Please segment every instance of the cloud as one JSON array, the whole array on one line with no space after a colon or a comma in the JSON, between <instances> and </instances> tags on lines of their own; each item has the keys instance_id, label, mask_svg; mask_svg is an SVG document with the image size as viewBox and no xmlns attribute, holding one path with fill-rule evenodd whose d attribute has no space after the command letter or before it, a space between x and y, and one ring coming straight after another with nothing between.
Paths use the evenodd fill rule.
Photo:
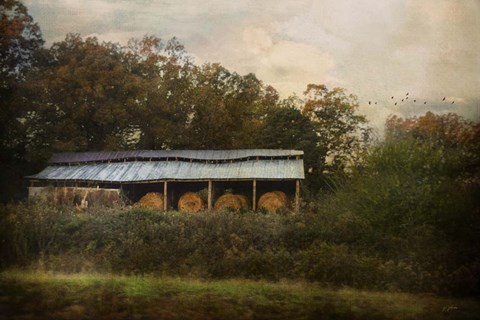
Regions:
<instances>
[{"instance_id":1,"label":"cloud","mask_svg":"<svg viewBox=\"0 0 480 320\"><path fill-rule=\"evenodd\" d=\"M253 54L261 54L267 52L273 46L273 42L271 37L265 29L254 27L248 27L243 30L243 40L247 45L246 49Z\"/></svg>"},{"instance_id":2,"label":"cloud","mask_svg":"<svg viewBox=\"0 0 480 320\"><path fill-rule=\"evenodd\" d=\"M302 16L296 16L285 23L284 32L294 39L300 39L322 49L335 59L336 65L333 75L337 78L345 81L345 87L359 96L362 109L381 132L385 114L397 113L403 116L417 115L426 111L443 112L453 111L465 116L478 120L478 112L472 112L474 102L479 95L480 79L480 35L476 30L480 30L480 2L464 1L403 0L399 1L366 2L340 1L336 4L328 3L324 1L318 2L318 9ZM390 98L404 96L408 92L429 103L421 105ZM444 96L454 96L465 103L446 107L439 104L439 98ZM375 108L367 106L369 100L378 102ZM302 30L315 30L307 35L302 34ZM364 10L360 10L359 6L365 6Z\"/></svg>"},{"instance_id":3,"label":"cloud","mask_svg":"<svg viewBox=\"0 0 480 320\"><path fill-rule=\"evenodd\" d=\"M143 37L145 33L141 31L133 31L131 32L112 32L98 33L94 33L83 35L81 35L85 38L90 37L95 37L101 41L117 43L124 44L128 43L129 40L133 38L141 38Z\"/></svg>"},{"instance_id":4,"label":"cloud","mask_svg":"<svg viewBox=\"0 0 480 320\"><path fill-rule=\"evenodd\" d=\"M308 83L326 83L329 87L340 86L359 96L362 109L380 131L386 116L392 112L404 116L415 115L428 109L440 112L454 111L478 120L480 77L480 3L476 0L390 0L386 1L370 0L301 0L297 1L279 0L248 0L240 1L206 0L200 2L196 0L83 0L26 0L26 5L41 27L48 44L63 39L67 32L78 32L84 35L94 35L103 40L125 42L133 36L138 38L144 34L155 34L165 39L176 35L198 62L220 62L228 68L242 74L252 72L260 79L278 89L284 97L296 91L300 96ZM428 104L421 106L412 102L395 105L390 96L400 97L407 92ZM442 96L456 97L455 106L438 105ZM377 101L376 108L368 107L368 101Z\"/></svg>"},{"instance_id":5,"label":"cloud","mask_svg":"<svg viewBox=\"0 0 480 320\"><path fill-rule=\"evenodd\" d=\"M262 80L274 86L285 96L295 92L301 94L306 88L306 83L313 83L324 82L331 79L329 73L334 67L334 61L329 55L312 46L298 42L273 38L271 33L265 29L256 27L249 26L244 29L242 33L242 41L237 43L242 49L241 56L235 57L235 60L240 62L237 66L245 73L250 72L254 73Z\"/></svg>"}]
</instances>

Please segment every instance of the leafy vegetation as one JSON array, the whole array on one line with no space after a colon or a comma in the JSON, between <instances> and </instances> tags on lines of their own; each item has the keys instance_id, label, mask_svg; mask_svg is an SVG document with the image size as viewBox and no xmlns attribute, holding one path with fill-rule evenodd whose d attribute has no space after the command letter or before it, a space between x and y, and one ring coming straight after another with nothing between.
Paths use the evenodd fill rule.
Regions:
<instances>
[{"instance_id":1,"label":"leafy vegetation","mask_svg":"<svg viewBox=\"0 0 480 320\"><path fill-rule=\"evenodd\" d=\"M464 139L465 143L447 144L438 139L434 141L412 137L390 137L380 144L370 147L359 164L350 168L348 176L341 170L330 182L333 192L319 196L313 201L304 202L302 214L267 215L251 212L206 212L199 214L155 211L128 207L106 208L99 207L80 212L71 207L54 207L41 203L11 204L1 207L2 261L4 267L35 265L41 269L68 272L88 271L197 277L206 279L245 278L277 281L283 279L306 280L330 285L392 291L431 292L464 296L478 295L480 291L480 222L478 188L475 167L464 163L478 164L478 154L468 151L476 148L477 139ZM302 114L287 106L275 116L299 119ZM462 129L468 133L476 126L468 125Z\"/></svg>"},{"instance_id":2,"label":"leafy vegetation","mask_svg":"<svg viewBox=\"0 0 480 320\"><path fill-rule=\"evenodd\" d=\"M464 211L448 217L450 198L439 204L437 212L431 196L424 200L414 214L410 215L409 202L427 196L420 193L424 188L411 189L411 183L402 188L394 178L383 180L382 192L370 192L368 188L379 188L370 180L357 183L324 199L322 205L300 214L267 215L251 212L208 212L194 214L156 211L124 207L91 209L83 213L71 207L51 207L42 203L3 206L2 211L2 262L5 267L16 265L32 265L44 270L67 272L79 272L86 271L198 277L208 279L241 278L273 280L288 279L307 280L331 285L380 290L394 290L462 295L477 295L479 291L479 275L478 216L473 214L477 208L474 201L463 203ZM406 202L396 203L390 195L399 191Z\"/></svg>"},{"instance_id":3,"label":"leafy vegetation","mask_svg":"<svg viewBox=\"0 0 480 320\"><path fill-rule=\"evenodd\" d=\"M19 0L2 1L1 31L0 56L2 79L0 91L0 198L0 268L30 268L41 273L3 272L0 277L0 307L14 318L36 313L45 318L143 317L161 314L166 318L180 318L176 305L192 317L299 318L470 318L480 314L472 301L393 293L397 291L475 297L480 295L480 190L479 186L480 126L454 114L438 115L432 113L404 119L392 115L386 122L385 141L372 143L366 118L358 114L358 99L340 87L331 89L319 84L309 84L302 100L294 96L281 100L274 88L264 84L252 74L240 75L218 64L196 65L176 38L164 41L154 36L131 40L125 47L69 33L64 40L44 49L40 31ZM292 148L305 150L306 177L301 214L267 215L261 212L208 212L192 214L125 207L97 207L84 210L35 202L8 202L22 197L22 177L40 169L52 152L130 149L150 149L178 148L207 149L236 148ZM72 273L81 275L55 275L49 273ZM359 292L366 289L384 293Z\"/></svg>"},{"instance_id":4,"label":"leafy vegetation","mask_svg":"<svg viewBox=\"0 0 480 320\"><path fill-rule=\"evenodd\" d=\"M21 2L14 0L5 0L0 2L0 135L0 201L7 201L22 188L22 178L30 166L25 156L25 148L26 142L25 135L26 125L17 119L25 118L26 112L19 104L19 84L24 81L29 70L33 69L37 66L44 41L43 41L39 27L28 13L27 8Z\"/></svg>"},{"instance_id":5,"label":"leafy vegetation","mask_svg":"<svg viewBox=\"0 0 480 320\"><path fill-rule=\"evenodd\" d=\"M308 167L307 180L313 195L324 186L324 177L351 162L351 155L360 155L358 150L365 146L366 119L357 114L358 103L353 95L347 95L345 89L337 88L330 90L323 85L308 85L304 100L294 97L281 100L275 88L266 85L253 74L240 75L227 69L218 63L195 64L181 43L174 38L165 41L155 36L146 36L141 39L133 39L126 45L98 41L95 37L82 38L79 34L67 34L64 40L45 48L39 28L18 0L10 0L7 6L19 8L14 15L3 15L1 28L8 34L16 32L14 37L2 39L2 57L7 53L14 58L2 61L2 70L11 75L1 94L2 111L0 140L2 161L0 187L0 201L5 202L22 199L22 178L41 169L53 152L136 149L229 149L252 148L304 148ZM17 43L24 43L26 48L18 47Z\"/></svg>"}]
</instances>

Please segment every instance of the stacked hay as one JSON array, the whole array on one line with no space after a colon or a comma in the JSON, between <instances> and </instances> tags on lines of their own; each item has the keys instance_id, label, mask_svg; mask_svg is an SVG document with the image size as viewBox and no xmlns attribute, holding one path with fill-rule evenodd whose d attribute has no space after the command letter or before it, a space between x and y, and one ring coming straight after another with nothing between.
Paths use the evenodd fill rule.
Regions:
<instances>
[{"instance_id":1,"label":"stacked hay","mask_svg":"<svg viewBox=\"0 0 480 320\"><path fill-rule=\"evenodd\" d=\"M268 212L274 213L281 209L286 208L288 203L288 201L287 197L285 193L280 191L274 191L272 192L268 192L264 194L259 198L258 203L258 209L263 209L267 211Z\"/></svg>"},{"instance_id":2,"label":"stacked hay","mask_svg":"<svg viewBox=\"0 0 480 320\"><path fill-rule=\"evenodd\" d=\"M233 195L235 194L226 193L217 199L217 200L214 207L215 210L220 210L229 209L238 210L242 208L248 209L248 202L246 197L242 195Z\"/></svg>"},{"instance_id":3,"label":"stacked hay","mask_svg":"<svg viewBox=\"0 0 480 320\"><path fill-rule=\"evenodd\" d=\"M77 198L78 198L80 202L82 198L83 200L83 194L78 194L75 189L74 187L56 187L54 190L54 200L55 204L66 205L76 204L76 202Z\"/></svg>"},{"instance_id":4,"label":"stacked hay","mask_svg":"<svg viewBox=\"0 0 480 320\"><path fill-rule=\"evenodd\" d=\"M164 199L163 193L155 192L150 192L146 194L139 200L139 201L135 203L135 206L142 207L163 209L164 208L164 204L163 197Z\"/></svg>"},{"instance_id":5,"label":"stacked hay","mask_svg":"<svg viewBox=\"0 0 480 320\"><path fill-rule=\"evenodd\" d=\"M56 186L53 190L54 198L54 203L57 204L67 204L67 201L65 195L67 188L57 187ZM75 200L76 199L72 198L73 203L75 204ZM69 204L71 204L70 202Z\"/></svg>"},{"instance_id":6,"label":"stacked hay","mask_svg":"<svg viewBox=\"0 0 480 320\"><path fill-rule=\"evenodd\" d=\"M239 194L237 194L236 197L240 200L242 207L243 208L248 209L250 207L249 204L248 198L246 196Z\"/></svg>"},{"instance_id":7,"label":"stacked hay","mask_svg":"<svg viewBox=\"0 0 480 320\"><path fill-rule=\"evenodd\" d=\"M111 190L99 189L97 190L89 191L86 199L89 206L109 206L121 203L122 201L120 197L120 192L117 190ZM163 194L160 193L162 200L162 209L163 207Z\"/></svg>"},{"instance_id":8,"label":"stacked hay","mask_svg":"<svg viewBox=\"0 0 480 320\"><path fill-rule=\"evenodd\" d=\"M93 205L113 205L122 203L119 189L104 189L80 187L29 187L29 197L33 198L36 197L58 205L66 205L70 206L73 205L80 209L89 207Z\"/></svg>"},{"instance_id":9,"label":"stacked hay","mask_svg":"<svg viewBox=\"0 0 480 320\"><path fill-rule=\"evenodd\" d=\"M55 194L56 190L57 189L51 186L47 186L49 187L29 187L28 190L28 197L32 199L38 199L51 203L56 203Z\"/></svg>"},{"instance_id":10,"label":"stacked hay","mask_svg":"<svg viewBox=\"0 0 480 320\"><path fill-rule=\"evenodd\" d=\"M198 194L193 192L187 192L181 196L178 202L178 210L182 211L191 212L196 212L200 211L204 209L204 202Z\"/></svg>"}]
</instances>

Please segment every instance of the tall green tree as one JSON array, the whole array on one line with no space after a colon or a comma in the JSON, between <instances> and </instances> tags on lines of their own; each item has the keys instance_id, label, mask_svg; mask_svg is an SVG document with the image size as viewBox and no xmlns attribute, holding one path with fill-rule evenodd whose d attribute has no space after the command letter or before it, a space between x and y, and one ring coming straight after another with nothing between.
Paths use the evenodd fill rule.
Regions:
<instances>
[{"instance_id":1,"label":"tall green tree","mask_svg":"<svg viewBox=\"0 0 480 320\"><path fill-rule=\"evenodd\" d=\"M40 29L28 12L27 8L19 0L1 0L0 5L0 182L0 202L20 197L22 177L28 169L29 164L25 160L25 149L27 141L25 120L28 115L28 111L18 97L22 95L18 86L25 80L27 72L37 67L38 57L44 43Z\"/></svg>"},{"instance_id":2,"label":"tall green tree","mask_svg":"<svg viewBox=\"0 0 480 320\"><path fill-rule=\"evenodd\" d=\"M280 148L299 149L304 151L304 161L306 173L306 189L310 195L314 196L320 189L330 189L329 184L330 177L337 172L342 172L346 169L358 163L368 144L370 131L365 117L357 113L358 105L356 97L352 95L347 95L345 89L337 88L330 90L324 85L308 84L303 100L294 96L277 103L277 108L270 109L257 139L257 146L269 148Z\"/></svg>"},{"instance_id":3,"label":"tall green tree","mask_svg":"<svg viewBox=\"0 0 480 320\"><path fill-rule=\"evenodd\" d=\"M319 138L316 132L315 126L307 116L303 115L300 109L301 101L297 97L293 96L279 102L278 107L270 109L262 127L257 136L257 147L263 148L282 149L295 149L304 151L304 163L306 174L306 190L316 192L323 183L322 176L321 170L313 170L313 168L318 168L320 163L324 161L326 150L323 145L319 144Z\"/></svg>"},{"instance_id":4,"label":"tall green tree","mask_svg":"<svg viewBox=\"0 0 480 320\"><path fill-rule=\"evenodd\" d=\"M142 78L144 91L139 99L141 103L133 115L132 121L137 125L140 139L138 147L148 149L180 148L187 140L185 136L185 126L191 111L191 101L192 78L194 66L181 43L175 37L164 43L160 38L153 36L146 36L140 40L130 40L128 54L138 69L133 72Z\"/></svg>"},{"instance_id":5,"label":"tall green tree","mask_svg":"<svg viewBox=\"0 0 480 320\"><path fill-rule=\"evenodd\" d=\"M336 88L329 90L324 84L309 84L306 91L304 93L305 101L302 109L302 113L309 118L314 125L317 133L319 146L326 151L323 161L319 162L314 170L319 170L325 172L332 172L338 170L343 170L359 161L362 153L365 149L369 140L371 130L368 126L367 119L362 115L358 114L358 102L357 97L351 94L347 94L345 89L341 88Z\"/></svg>"},{"instance_id":6,"label":"tall green tree","mask_svg":"<svg viewBox=\"0 0 480 320\"><path fill-rule=\"evenodd\" d=\"M206 64L200 67L195 68L193 76L193 83L191 99L191 111L186 125L189 148L208 149L219 149L250 148L254 146L255 137L269 108L274 107L278 96L271 87L266 87L252 74L242 76L230 71L219 64Z\"/></svg>"},{"instance_id":7,"label":"tall green tree","mask_svg":"<svg viewBox=\"0 0 480 320\"><path fill-rule=\"evenodd\" d=\"M139 98L143 90L141 78L130 71L121 47L111 43L99 43L96 38L88 38L84 40L77 34L69 34L64 41L53 44L48 51L48 58L40 70L33 75L25 85L24 89L28 94L28 102L33 116L29 120L30 153L40 157L48 157L51 152L62 151L110 150L128 148L128 140L135 128L131 126L131 112L140 105Z\"/></svg>"}]
</instances>

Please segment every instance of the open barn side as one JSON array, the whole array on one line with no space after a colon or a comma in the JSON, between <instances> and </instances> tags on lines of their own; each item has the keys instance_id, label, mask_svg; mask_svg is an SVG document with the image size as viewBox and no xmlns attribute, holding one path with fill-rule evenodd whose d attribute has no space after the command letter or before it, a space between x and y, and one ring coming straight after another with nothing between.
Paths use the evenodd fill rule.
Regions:
<instances>
[{"instance_id":1,"label":"open barn side","mask_svg":"<svg viewBox=\"0 0 480 320\"><path fill-rule=\"evenodd\" d=\"M225 208L231 204L234 208L242 208L256 210L264 196L281 198L281 207L299 209L300 181L304 179L303 152L296 150L215 150L139 151L71 153L54 155L49 162L49 166L39 173L29 177L32 187L51 185L55 188L81 188L116 189L126 202L134 204L142 201L144 196L157 197L156 205L166 210L207 210Z\"/></svg>"}]
</instances>

